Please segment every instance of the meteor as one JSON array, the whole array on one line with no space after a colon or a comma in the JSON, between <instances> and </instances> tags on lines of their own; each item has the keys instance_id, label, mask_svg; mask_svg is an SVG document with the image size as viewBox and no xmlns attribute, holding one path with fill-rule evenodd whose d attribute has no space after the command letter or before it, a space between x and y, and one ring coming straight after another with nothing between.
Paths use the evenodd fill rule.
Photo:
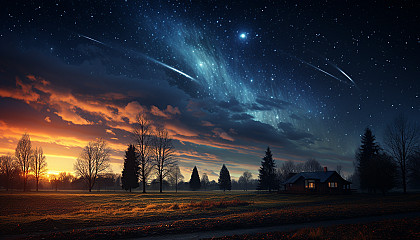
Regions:
<instances>
[{"instance_id":1,"label":"meteor","mask_svg":"<svg viewBox=\"0 0 420 240\"><path fill-rule=\"evenodd\" d=\"M327 59L326 60L328 63L342 73L351 83L350 83L347 81L345 81L326 71L312 64L294 56L289 54L285 52L281 52L296 60L302 63L331 77L337 80L342 83L358 88L356 84L351 77L347 74L341 69L337 66L332 63Z\"/></svg>"},{"instance_id":2,"label":"meteor","mask_svg":"<svg viewBox=\"0 0 420 240\"><path fill-rule=\"evenodd\" d=\"M141 54L142 56L148 60L160 65L176 72L198 83L199 83L196 79L185 73L175 68L164 63L150 57L143 54Z\"/></svg>"},{"instance_id":3,"label":"meteor","mask_svg":"<svg viewBox=\"0 0 420 240\"><path fill-rule=\"evenodd\" d=\"M189 75L175 68L157 60L146 55L132 50L129 50L122 48L117 49L102 42L100 41L84 35L82 34L78 34L79 37L82 37L95 42L103 45L112 49L116 49L116 50L123 51L123 50L129 52L136 54L134 55L139 55L143 58L149 61L153 62L166 68L176 72L198 83L199 83L196 79Z\"/></svg>"},{"instance_id":4,"label":"meteor","mask_svg":"<svg viewBox=\"0 0 420 240\"><path fill-rule=\"evenodd\" d=\"M105 46L108 46L106 44L102 42L97 40L81 34L78 34L79 37L82 37L95 42L101 44Z\"/></svg>"},{"instance_id":5,"label":"meteor","mask_svg":"<svg viewBox=\"0 0 420 240\"><path fill-rule=\"evenodd\" d=\"M357 88L357 85L356 84L350 76L348 75L341 69L337 66L333 64L329 63L333 66L345 76L351 81L356 88Z\"/></svg>"},{"instance_id":6,"label":"meteor","mask_svg":"<svg viewBox=\"0 0 420 240\"><path fill-rule=\"evenodd\" d=\"M309 63L303 60L297 58L295 58L299 61L315 69L316 70L317 70L335 79L343 83L348 84L348 82L344 81L330 73L324 70Z\"/></svg>"}]
</instances>

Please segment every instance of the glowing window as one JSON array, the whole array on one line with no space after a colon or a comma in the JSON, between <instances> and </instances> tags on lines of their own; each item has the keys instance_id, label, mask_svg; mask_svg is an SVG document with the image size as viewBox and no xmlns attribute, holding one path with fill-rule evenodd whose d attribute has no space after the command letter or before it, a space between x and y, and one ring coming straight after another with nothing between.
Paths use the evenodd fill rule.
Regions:
<instances>
[{"instance_id":1,"label":"glowing window","mask_svg":"<svg viewBox=\"0 0 420 240\"><path fill-rule=\"evenodd\" d=\"M328 182L328 186L331 188L337 188L338 186L337 182Z\"/></svg>"},{"instance_id":2,"label":"glowing window","mask_svg":"<svg viewBox=\"0 0 420 240\"><path fill-rule=\"evenodd\" d=\"M305 188L311 189L315 189L315 181L313 180L305 180Z\"/></svg>"}]
</instances>

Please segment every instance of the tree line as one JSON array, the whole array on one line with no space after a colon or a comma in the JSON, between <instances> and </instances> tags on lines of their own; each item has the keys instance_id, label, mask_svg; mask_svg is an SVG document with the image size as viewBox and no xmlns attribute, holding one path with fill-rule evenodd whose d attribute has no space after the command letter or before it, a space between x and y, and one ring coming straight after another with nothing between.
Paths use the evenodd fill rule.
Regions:
<instances>
[{"instance_id":1,"label":"tree line","mask_svg":"<svg viewBox=\"0 0 420 240\"><path fill-rule=\"evenodd\" d=\"M37 147L33 148L32 145L29 134L25 133L18 142L15 150L15 154L13 155L9 153L0 157L0 168L1 176L3 184L7 191L12 188L13 188L12 184L20 179L22 181L23 191L28 191L28 180L30 173L34 176L36 188L37 192L39 189L39 182L41 177L46 171L47 164L46 162L46 158L44 155L42 147Z\"/></svg>"},{"instance_id":2,"label":"tree line","mask_svg":"<svg viewBox=\"0 0 420 240\"><path fill-rule=\"evenodd\" d=\"M50 178L51 187L57 189L73 189L80 188L83 183L90 192L96 186L98 190L102 188L113 189L120 187L128 191L141 186L143 193L148 189L158 189L161 193L164 188L177 190L212 190L219 189L224 190L241 189L245 190L252 189L273 191L282 189L282 183L295 174L301 172L314 172L323 170L321 165L314 157L299 163L288 160L277 168L270 148L268 147L262 160L259 170L258 179L252 179L252 174L246 170L240 177L238 181L232 179L226 165L222 165L219 176L218 181L210 181L205 172L200 179L197 167L193 168L190 180L185 183L177 161L175 149L169 136L168 131L158 124L153 125L145 113L141 112L136 116L136 121L133 125L133 141L127 147L124 158L124 165L121 176L109 172L111 150L103 139L98 139L90 142L85 146L74 164L77 177L67 173L61 173L57 176ZM406 193L408 184L415 187L420 186L420 164L419 129L417 124L408 120L404 115L400 115L386 128L383 148L376 140L375 136L370 128L366 128L364 133L361 137L361 144L355 154L355 172L350 180L364 190L371 192L380 191L384 193L399 185ZM28 191L28 180L30 176L36 187L37 192L39 188L39 183L46 171L46 158L41 147L33 147L29 136L26 132L17 143L14 156L10 153L0 157L0 175L1 185L8 190L13 188L13 183L19 182L24 191ZM341 175L341 165L337 165L336 171ZM151 176L156 177L150 181Z\"/></svg>"},{"instance_id":3,"label":"tree line","mask_svg":"<svg viewBox=\"0 0 420 240\"><path fill-rule=\"evenodd\" d=\"M359 183L361 190L365 190L369 192L373 192L380 191L384 193L397 186L400 186L406 194L408 184L415 188L420 186L420 148L419 144L420 136L419 127L415 122L411 122L402 114L401 114L386 126L384 138L384 148L377 142L375 136L370 128L366 128L364 133L361 138L361 146L357 149L355 163L355 171L353 179Z\"/></svg>"}]
</instances>

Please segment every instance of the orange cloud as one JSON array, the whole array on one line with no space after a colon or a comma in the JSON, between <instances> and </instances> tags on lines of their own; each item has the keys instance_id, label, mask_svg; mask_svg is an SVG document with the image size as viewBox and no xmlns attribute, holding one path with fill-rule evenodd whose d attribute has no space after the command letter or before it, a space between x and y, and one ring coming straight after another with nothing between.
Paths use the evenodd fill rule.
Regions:
<instances>
[{"instance_id":1,"label":"orange cloud","mask_svg":"<svg viewBox=\"0 0 420 240\"><path fill-rule=\"evenodd\" d=\"M106 133L107 133L111 134L115 136L116 134L110 129L106 129Z\"/></svg>"},{"instance_id":2,"label":"orange cloud","mask_svg":"<svg viewBox=\"0 0 420 240\"><path fill-rule=\"evenodd\" d=\"M40 95L32 90L32 85L27 84L29 85L23 83L17 76L16 79L16 88L14 89L0 89L0 97L18 99L16 100L21 100L28 104L31 102L36 102L40 97Z\"/></svg>"},{"instance_id":3,"label":"orange cloud","mask_svg":"<svg viewBox=\"0 0 420 240\"><path fill-rule=\"evenodd\" d=\"M155 106L151 106L150 113L156 116L162 117L167 119L171 119L173 116L174 115L180 114L178 107L172 107L171 105L167 105L167 106L166 110L161 110L157 107Z\"/></svg>"},{"instance_id":4,"label":"orange cloud","mask_svg":"<svg viewBox=\"0 0 420 240\"><path fill-rule=\"evenodd\" d=\"M201 121L201 125L204 126L211 127L215 126L215 125L208 121Z\"/></svg>"},{"instance_id":5,"label":"orange cloud","mask_svg":"<svg viewBox=\"0 0 420 240\"><path fill-rule=\"evenodd\" d=\"M151 114L155 115L156 116L167 118L167 119L170 118L170 115L167 114L160 110L159 108L155 106L151 106L151 111L150 109Z\"/></svg>"},{"instance_id":6,"label":"orange cloud","mask_svg":"<svg viewBox=\"0 0 420 240\"><path fill-rule=\"evenodd\" d=\"M178 107L172 107L171 105L167 105L167 107L166 111L171 114L173 115L180 114L180 109L179 111Z\"/></svg>"},{"instance_id":7,"label":"orange cloud","mask_svg":"<svg viewBox=\"0 0 420 240\"><path fill-rule=\"evenodd\" d=\"M216 135L214 136L216 136L226 140L234 142L233 141L235 140L230 136L226 133L226 132L219 128L216 128L211 131Z\"/></svg>"}]
</instances>

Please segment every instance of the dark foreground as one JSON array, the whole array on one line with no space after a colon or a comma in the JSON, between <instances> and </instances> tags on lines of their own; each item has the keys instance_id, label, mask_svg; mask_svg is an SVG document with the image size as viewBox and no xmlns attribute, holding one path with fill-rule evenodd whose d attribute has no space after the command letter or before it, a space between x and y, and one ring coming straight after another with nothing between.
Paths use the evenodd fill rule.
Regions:
<instances>
[{"instance_id":1,"label":"dark foreground","mask_svg":"<svg viewBox=\"0 0 420 240\"><path fill-rule=\"evenodd\" d=\"M419 239L420 225L420 194L392 195L385 197L378 195L316 196L304 196L276 194L233 192L226 193L218 192L191 192L158 194L154 193L144 195L137 193L132 194L122 193L46 193L0 194L0 234L3 238L60 239L158 238L167 239L194 239L218 237L224 239Z\"/></svg>"}]
</instances>

